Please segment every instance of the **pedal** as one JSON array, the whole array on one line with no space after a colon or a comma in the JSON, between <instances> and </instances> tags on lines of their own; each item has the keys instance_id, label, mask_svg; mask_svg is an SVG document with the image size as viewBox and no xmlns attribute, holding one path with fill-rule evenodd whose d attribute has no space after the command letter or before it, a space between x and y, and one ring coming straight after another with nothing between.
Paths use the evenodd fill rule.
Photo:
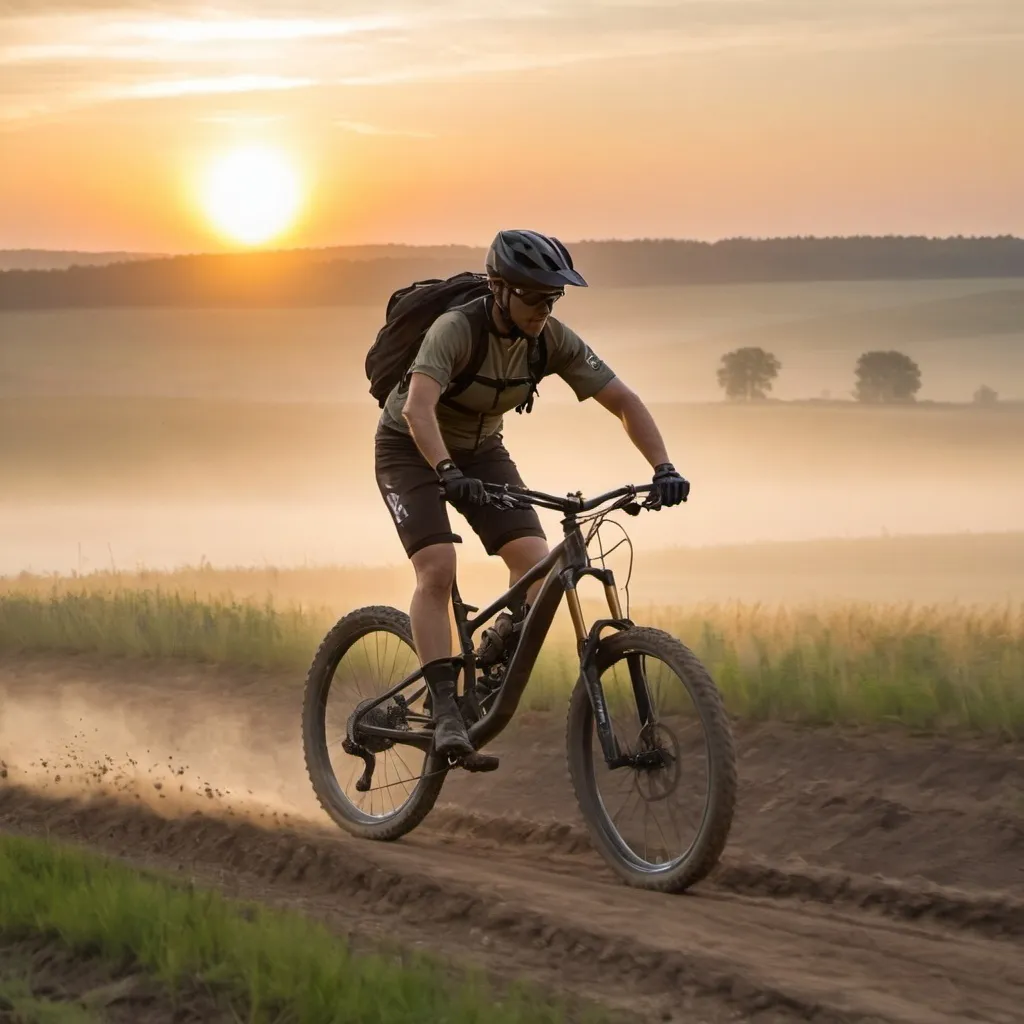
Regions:
<instances>
[{"instance_id":1,"label":"pedal","mask_svg":"<svg viewBox=\"0 0 1024 1024\"><path fill-rule=\"evenodd\" d=\"M456 765L470 772L487 772L496 770L499 766L500 760L499 756L485 754L477 751L459 758Z\"/></svg>"}]
</instances>

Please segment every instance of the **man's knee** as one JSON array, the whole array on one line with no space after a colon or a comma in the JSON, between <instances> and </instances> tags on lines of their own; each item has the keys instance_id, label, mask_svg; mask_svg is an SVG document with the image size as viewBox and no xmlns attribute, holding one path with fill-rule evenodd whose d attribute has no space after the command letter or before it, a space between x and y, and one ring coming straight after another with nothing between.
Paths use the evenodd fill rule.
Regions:
<instances>
[{"instance_id":1,"label":"man's knee","mask_svg":"<svg viewBox=\"0 0 1024 1024\"><path fill-rule=\"evenodd\" d=\"M533 536L526 536L517 538L508 542L501 547L498 552L510 570L522 574L528 571L545 558L549 551L548 543L544 538Z\"/></svg>"},{"instance_id":2,"label":"man's knee","mask_svg":"<svg viewBox=\"0 0 1024 1024\"><path fill-rule=\"evenodd\" d=\"M422 549L414 554L411 559L416 574L417 588L420 592L445 597L450 596L455 577L456 567L456 556L454 544L434 544Z\"/></svg>"}]
</instances>

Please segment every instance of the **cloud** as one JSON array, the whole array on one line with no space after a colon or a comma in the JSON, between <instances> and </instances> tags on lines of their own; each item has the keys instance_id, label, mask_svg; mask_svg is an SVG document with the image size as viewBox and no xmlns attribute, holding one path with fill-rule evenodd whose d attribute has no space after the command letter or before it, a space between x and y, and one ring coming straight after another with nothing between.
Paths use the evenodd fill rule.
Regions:
<instances>
[{"instance_id":1,"label":"cloud","mask_svg":"<svg viewBox=\"0 0 1024 1024\"><path fill-rule=\"evenodd\" d=\"M1023 0L718 0L392 0L384 12L369 0L219 0L215 8L165 0L0 0L0 117L18 110L53 110L118 99L147 100L218 92L299 89L318 83L359 86L507 74L593 62L745 49L803 52L998 43L1024 38ZM383 129L365 125L346 129L364 134L387 134Z\"/></svg>"},{"instance_id":2,"label":"cloud","mask_svg":"<svg viewBox=\"0 0 1024 1024\"><path fill-rule=\"evenodd\" d=\"M338 119L333 123L346 131L356 134L375 136L398 136L410 138L431 138L436 137L431 133L422 131L402 129L394 129L358 121Z\"/></svg>"},{"instance_id":3,"label":"cloud","mask_svg":"<svg viewBox=\"0 0 1024 1024\"><path fill-rule=\"evenodd\" d=\"M264 91L277 91L307 88L317 84L316 79L265 75L236 75L223 77L183 79L177 80L145 82L110 90L105 96L114 99L130 98L148 99L198 95L207 95Z\"/></svg>"},{"instance_id":4,"label":"cloud","mask_svg":"<svg viewBox=\"0 0 1024 1024\"><path fill-rule=\"evenodd\" d=\"M197 44L227 42L282 42L329 38L394 27L401 22L393 16L377 15L346 19L278 18L237 18L156 20L136 23L125 23L114 26L114 34L166 43Z\"/></svg>"},{"instance_id":5,"label":"cloud","mask_svg":"<svg viewBox=\"0 0 1024 1024\"><path fill-rule=\"evenodd\" d=\"M277 122L283 120L283 115L258 115L236 114L216 114L200 116L195 119L198 123L221 124L263 124Z\"/></svg>"}]
</instances>

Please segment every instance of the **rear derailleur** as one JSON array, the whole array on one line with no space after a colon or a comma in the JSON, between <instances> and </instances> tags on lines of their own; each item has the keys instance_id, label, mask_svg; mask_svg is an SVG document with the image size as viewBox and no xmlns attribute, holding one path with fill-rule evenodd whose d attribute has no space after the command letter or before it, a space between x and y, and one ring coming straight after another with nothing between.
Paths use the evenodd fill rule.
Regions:
<instances>
[{"instance_id":1,"label":"rear derailleur","mask_svg":"<svg viewBox=\"0 0 1024 1024\"><path fill-rule=\"evenodd\" d=\"M362 727L367 726L409 731L405 702L401 695L397 695L388 704L375 706L359 718L361 710L372 703L373 699L364 700L354 709L347 723L346 736L342 743L342 749L348 755L361 757L364 762L364 771L355 784L356 791L365 792L369 790L375 768L375 754L382 753L394 746L394 739L365 733Z\"/></svg>"}]
</instances>

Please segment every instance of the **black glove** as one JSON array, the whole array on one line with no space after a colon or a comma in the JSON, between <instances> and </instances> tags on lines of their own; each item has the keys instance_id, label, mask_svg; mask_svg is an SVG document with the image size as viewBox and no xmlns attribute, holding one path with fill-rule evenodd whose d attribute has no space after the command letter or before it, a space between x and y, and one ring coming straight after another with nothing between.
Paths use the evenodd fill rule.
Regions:
<instances>
[{"instance_id":1,"label":"black glove","mask_svg":"<svg viewBox=\"0 0 1024 1024\"><path fill-rule=\"evenodd\" d=\"M690 483L677 472L671 462L657 465L653 480L656 489L652 494L652 498L656 494L660 496L661 504L667 507L673 506L686 501L690 490Z\"/></svg>"},{"instance_id":2,"label":"black glove","mask_svg":"<svg viewBox=\"0 0 1024 1024\"><path fill-rule=\"evenodd\" d=\"M488 496L480 479L472 477L466 477L451 459L447 459L438 464L436 471L444 491L446 499L456 506L460 504L482 505L487 503Z\"/></svg>"}]
</instances>

